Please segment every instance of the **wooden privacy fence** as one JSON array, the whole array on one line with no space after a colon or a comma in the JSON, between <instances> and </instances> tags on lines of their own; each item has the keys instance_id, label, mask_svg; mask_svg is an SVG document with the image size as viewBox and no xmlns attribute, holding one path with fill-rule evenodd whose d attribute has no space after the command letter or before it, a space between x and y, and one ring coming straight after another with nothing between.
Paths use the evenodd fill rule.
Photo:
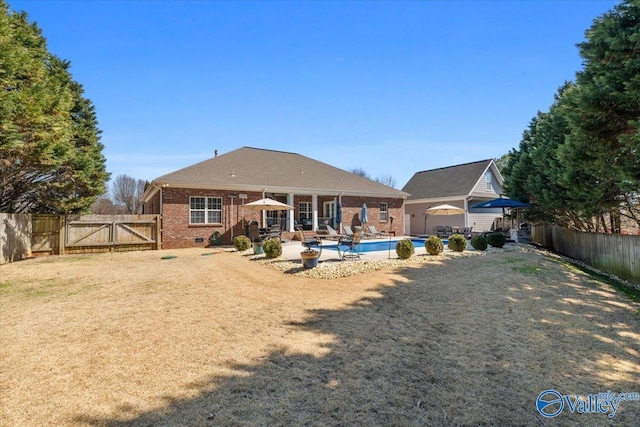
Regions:
<instances>
[{"instance_id":1,"label":"wooden privacy fence","mask_svg":"<svg viewBox=\"0 0 640 427\"><path fill-rule=\"evenodd\" d=\"M31 255L46 254L62 254L161 249L161 215L48 215L26 214L0 214L0 264L24 258Z\"/></svg>"},{"instance_id":2,"label":"wooden privacy fence","mask_svg":"<svg viewBox=\"0 0 640 427\"><path fill-rule=\"evenodd\" d=\"M566 229L558 226L544 225L532 226L532 242L553 251L584 262L601 270L636 283L640 283L640 236L612 234L587 233Z\"/></svg>"},{"instance_id":3,"label":"wooden privacy fence","mask_svg":"<svg viewBox=\"0 0 640 427\"><path fill-rule=\"evenodd\" d=\"M0 264L16 261L23 259L31 255L31 240L32 218L31 214L20 214L0 213Z\"/></svg>"}]
</instances>

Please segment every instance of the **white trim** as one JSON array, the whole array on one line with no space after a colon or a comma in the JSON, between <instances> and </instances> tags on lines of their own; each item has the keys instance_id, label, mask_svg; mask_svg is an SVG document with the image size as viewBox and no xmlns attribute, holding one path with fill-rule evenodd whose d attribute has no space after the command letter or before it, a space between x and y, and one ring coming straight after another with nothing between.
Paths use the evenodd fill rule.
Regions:
<instances>
[{"instance_id":1,"label":"white trim","mask_svg":"<svg viewBox=\"0 0 640 427\"><path fill-rule=\"evenodd\" d=\"M188 205L189 209L188 218L188 225L222 225L224 220L224 202L222 197L212 196L189 196L189 201ZM203 212L204 214L204 222L192 222L192 211ZM192 198L204 199L204 205L203 209L192 209ZM208 222L209 216L209 212L220 212L220 222ZM209 209L209 199L218 199L220 203L220 209Z\"/></svg>"},{"instance_id":2,"label":"white trim","mask_svg":"<svg viewBox=\"0 0 640 427\"><path fill-rule=\"evenodd\" d=\"M379 221L382 222L389 222L389 203L385 201L380 201L379 204L378 209L379 207L379 217L380 215ZM382 217L383 209L382 211L382 207L383 203L385 205L386 209L385 208L386 219L383 220Z\"/></svg>"},{"instance_id":3,"label":"white trim","mask_svg":"<svg viewBox=\"0 0 640 427\"><path fill-rule=\"evenodd\" d=\"M409 200L405 200L404 204L408 204L412 205L416 204L433 203L441 203L461 200L465 200L469 195L459 195L457 196L452 196L433 198L423 199Z\"/></svg>"},{"instance_id":4,"label":"white trim","mask_svg":"<svg viewBox=\"0 0 640 427\"><path fill-rule=\"evenodd\" d=\"M267 191L271 192L285 194L305 195L314 194L318 196L334 196L337 194L356 197L365 197L388 198L398 199L409 196L409 193L403 192L398 190L396 193L385 193L362 191L345 190L341 188L329 189L304 188L298 187L285 187L257 185L219 184L193 183L169 181L159 181L153 180L150 187L162 186L189 189L218 190L257 192L263 192ZM150 195L146 193L143 197L143 202L146 202Z\"/></svg>"},{"instance_id":5,"label":"white trim","mask_svg":"<svg viewBox=\"0 0 640 427\"><path fill-rule=\"evenodd\" d=\"M489 169L493 170L492 171L494 176L498 181L500 188L504 188L504 179L500 173L494 160L491 160L490 162L475 183L472 187L469 194L466 196L472 196L474 191ZM491 190L496 194L498 194L495 190Z\"/></svg>"},{"instance_id":6,"label":"white trim","mask_svg":"<svg viewBox=\"0 0 640 427\"><path fill-rule=\"evenodd\" d=\"M313 193L312 198L312 231L317 231L318 229L318 195Z\"/></svg>"},{"instance_id":7,"label":"white trim","mask_svg":"<svg viewBox=\"0 0 640 427\"><path fill-rule=\"evenodd\" d=\"M288 231L293 232L295 227L294 225L295 223L295 219L294 217L295 213L295 209L292 209L288 211ZM288 193L290 194L287 194L287 202L290 206L294 206L294 196L292 193Z\"/></svg>"}]
</instances>

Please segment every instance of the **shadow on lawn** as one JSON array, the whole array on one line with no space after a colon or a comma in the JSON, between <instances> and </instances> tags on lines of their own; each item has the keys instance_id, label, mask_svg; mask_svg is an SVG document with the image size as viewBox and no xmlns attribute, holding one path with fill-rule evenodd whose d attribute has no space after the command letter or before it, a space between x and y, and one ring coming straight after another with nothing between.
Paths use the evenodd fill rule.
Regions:
<instances>
[{"instance_id":1,"label":"shadow on lawn","mask_svg":"<svg viewBox=\"0 0 640 427\"><path fill-rule=\"evenodd\" d=\"M330 334L335 338L323 356L290 353L286 348L275 349L258 364L231 366L239 375L207 378L190 386L199 394L190 400L167 400L165 409L133 416L124 410L120 417L109 419L84 416L77 421L105 426L196 425L546 425L534 406L537 395L545 389L555 389L564 394L588 394L608 391L633 393L637 391L639 340L638 304L594 279L575 272L538 255L507 254L445 261L442 265L401 269L395 286L378 288L381 298L364 298L345 310L316 310L308 321L290 326L300 330ZM564 425L640 425L638 402L623 402L613 421L601 414L569 414L567 408L556 420ZM476 277L474 268L484 262L494 262L498 267L483 277Z\"/></svg>"}]
</instances>

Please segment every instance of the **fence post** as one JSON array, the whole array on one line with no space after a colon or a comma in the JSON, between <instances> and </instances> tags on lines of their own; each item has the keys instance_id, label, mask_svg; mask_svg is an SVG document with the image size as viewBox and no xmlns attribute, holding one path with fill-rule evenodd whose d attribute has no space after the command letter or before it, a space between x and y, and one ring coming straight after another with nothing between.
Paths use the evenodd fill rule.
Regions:
<instances>
[{"instance_id":1,"label":"fence post","mask_svg":"<svg viewBox=\"0 0 640 427\"><path fill-rule=\"evenodd\" d=\"M59 226L58 235L58 255L64 255L65 253L66 233L66 215L60 215L58 221L58 228Z\"/></svg>"}]
</instances>

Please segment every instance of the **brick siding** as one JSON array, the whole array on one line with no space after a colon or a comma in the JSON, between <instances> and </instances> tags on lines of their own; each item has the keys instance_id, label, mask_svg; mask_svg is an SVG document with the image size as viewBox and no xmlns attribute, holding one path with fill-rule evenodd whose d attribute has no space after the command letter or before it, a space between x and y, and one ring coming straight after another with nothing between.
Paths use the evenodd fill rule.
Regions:
<instances>
[{"instance_id":1,"label":"brick siding","mask_svg":"<svg viewBox=\"0 0 640 427\"><path fill-rule=\"evenodd\" d=\"M237 197L239 192L222 190L208 190L165 187L162 191L162 249L172 249L198 247L206 247L210 237L216 230L223 234L223 244L232 244L232 237L244 234L244 225L253 220L261 222L261 212L247 209L242 207L242 200ZM354 225L360 225L360 215L362 204L367 203L369 224L374 225L378 231L395 231L396 235L400 236L404 233L403 199L391 199L383 198L342 196L342 216L344 224ZM189 197L222 197L222 224L189 224ZM145 207L145 213L158 213L160 206L159 192ZM393 223L389 221L380 221L380 211L379 207L381 202L386 202L388 206L388 216L394 218ZM299 219L298 210L298 202L312 202L312 196L296 195L294 199L295 213L294 219ZM262 198L262 192L240 192L247 195L246 203ZM318 213L322 216L322 204L326 201L333 201L335 197L325 196L318 196ZM287 203L287 196L275 197L280 201ZM233 208L231 204L230 194L236 196L233 200ZM199 244L196 239L203 239Z\"/></svg>"}]
</instances>

